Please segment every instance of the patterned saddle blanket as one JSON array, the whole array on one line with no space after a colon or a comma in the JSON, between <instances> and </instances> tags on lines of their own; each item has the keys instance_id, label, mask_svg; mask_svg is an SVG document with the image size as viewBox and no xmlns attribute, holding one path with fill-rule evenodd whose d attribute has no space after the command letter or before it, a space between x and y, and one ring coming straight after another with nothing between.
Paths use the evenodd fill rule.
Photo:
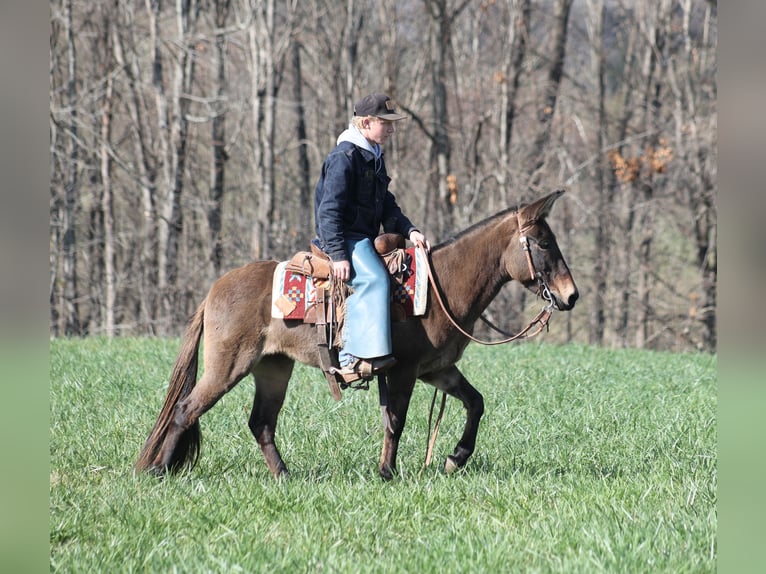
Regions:
<instances>
[{"instance_id":1,"label":"patterned saddle blanket","mask_svg":"<svg viewBox=\"0 0 766 574\"><path fill-rule=\"evenodd\" d=\"M316 312L317 290L329 290L329 280L312 275L311 269L299 271L287 260L278 264L273 276L272 301L272 318L291 320L301 320L307 323L316 323ZM425 313L427 304L428 278L425 256L421 251L411 247L403 251L402 265L392 277L391 302L392 320L403 320L410 316L420 316ZM328 300L328 295L323 299Z\"/></svg>"}]
</instances>

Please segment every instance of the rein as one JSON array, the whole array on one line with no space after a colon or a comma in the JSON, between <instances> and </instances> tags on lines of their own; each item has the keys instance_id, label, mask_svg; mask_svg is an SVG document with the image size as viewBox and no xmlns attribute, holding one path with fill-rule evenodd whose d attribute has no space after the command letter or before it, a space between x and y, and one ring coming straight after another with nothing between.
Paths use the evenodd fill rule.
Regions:
<instances>
[{"instance_id":1,"label":"rein","mask_svg":"<svg viewBox=\"0 0 766 574\"><path fill-rule=\"evenodd\" d=\"M541 273L536 271L531 254L528 237L524 234L519 215L517 210L516 215L518 225L519 241L526 256L530 277L538 279L540 294L547 304L532 320L529 324L516 334L497 341L483 341L475 337L460 326L448 309L442 298L438 284L434 276L429 252L424 253L429 280L441 309L452 325L462 334L474 342L487 346L503 344L522 338L534 337L547 327L554 307L553 297L548 286ZM420 472L431 463L434 446L446 403L446 393L443 393L439 411L431 438L427 444L425 460ZM438 389L435 388L429 413L428 434L431 435L431 423ZM496 331L501 332L495 326L485 320L488 325ZM529 331L537 324L537 329L529 335ZM419 244L417 248L426 251Z\"/></svg>"},{"instance_id":2,"label":"rein","mask_svg":"<svg viewBox=\"0 0 766 574\"><path fill-rule=\"evenodd\" d=\"M540 287L540 294L547 304L519 333L497 341L483 341L478 339L461 327L448 309L442 298L439 286L434 276L429 253L425 253L426 266L430 283L434 290L436 299L445 315L453 326L462 334L474 342L487 346L503 344L519 339L536 336L548 325L554 306L553 298L549 288L541 273L536 271L532 258L527 236L523 234L518 214L516 214L519 224L519 241L525 253L531 277L538 280ZM532 334L528 333L535 325L539 326ZM500 330L490 324L493 329ZM421 245L417 249L424 249Z\"/></svg>"}]
</instances>

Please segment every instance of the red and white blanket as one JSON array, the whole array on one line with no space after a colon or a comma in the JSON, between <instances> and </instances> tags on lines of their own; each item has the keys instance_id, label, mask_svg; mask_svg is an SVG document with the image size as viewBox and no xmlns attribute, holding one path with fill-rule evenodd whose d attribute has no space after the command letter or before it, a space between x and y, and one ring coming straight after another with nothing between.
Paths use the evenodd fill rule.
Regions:
<instances>
[{"instance_id":1,"label":"red and white blanket","mask_svg":"<svg viewBox=\"0 0 766 574\"><path fill-rule=\"evenodd\" d=\"M315 285L312 278L286 270L287 260L278 264L273 277L272 300L272 317L287 320L298 319L303 320L306 312L316 301L316 289L324 287ZM408 268L405 272L406 279L402 284L396 283L391 295L392 303L397 303L403 307L407 316L421 316L426 312L428 284L427 267L422 250L409 247L406 251L409 263Z\"/></svg>"}]
</instances>

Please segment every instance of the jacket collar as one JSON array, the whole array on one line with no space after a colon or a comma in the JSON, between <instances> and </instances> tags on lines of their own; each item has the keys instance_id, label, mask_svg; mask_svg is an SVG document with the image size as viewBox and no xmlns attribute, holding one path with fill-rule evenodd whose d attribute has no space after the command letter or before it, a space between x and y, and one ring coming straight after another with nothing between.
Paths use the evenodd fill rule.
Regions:
<instances>
[{"instance_id":1,"label":"jacket collar","mask_svg":"<svg viewBox=\"0 0 766 574\"><path fill-rule=\"evenodd\" d=\"M378 144L371 144L353 124L349 124L348 128L338 136L336 144L339 145L340 143L347 142L351 143L360 149L365 160L368 161L382 157L382 150Z\"/></svg>"}]
</instances>

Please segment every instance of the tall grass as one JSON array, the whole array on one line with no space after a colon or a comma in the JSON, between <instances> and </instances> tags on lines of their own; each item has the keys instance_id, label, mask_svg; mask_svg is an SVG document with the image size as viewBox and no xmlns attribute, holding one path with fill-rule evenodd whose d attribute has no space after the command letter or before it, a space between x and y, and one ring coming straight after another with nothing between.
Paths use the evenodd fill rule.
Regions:
<instances>
[{"instance_id":1,"label":"tall grass","mask_svg":"<svg viewBox=\"0 0 766 574\"><path fill-rule=\"evenodd\" d=\"M381 437L377 392L345 391L341 402L334 402L319 371L297 366L279 424L277 440L292 475L287 481L273 481L246 424L252 399L253 383L245 380L202 418L203 443L200 463L193 471L162 480L133 475L132 464L161 406L178 341L160 339L56 340L51 343L50 535L52 571L70 572L712 572L716 570L716 426L716 357L699 354L676 354L529 343L499 348L469 346L460 368L485 397L486 409L475 453L465 469L448 478L435 464L419 475L427 438L427 414L432 388L417 384L400 450L398 476L390 483L381 482L376 473ZM451 452L461 432L465 414L457 402L450 399L436 446L438 461Z\"/></svg>"}]
</instances>

